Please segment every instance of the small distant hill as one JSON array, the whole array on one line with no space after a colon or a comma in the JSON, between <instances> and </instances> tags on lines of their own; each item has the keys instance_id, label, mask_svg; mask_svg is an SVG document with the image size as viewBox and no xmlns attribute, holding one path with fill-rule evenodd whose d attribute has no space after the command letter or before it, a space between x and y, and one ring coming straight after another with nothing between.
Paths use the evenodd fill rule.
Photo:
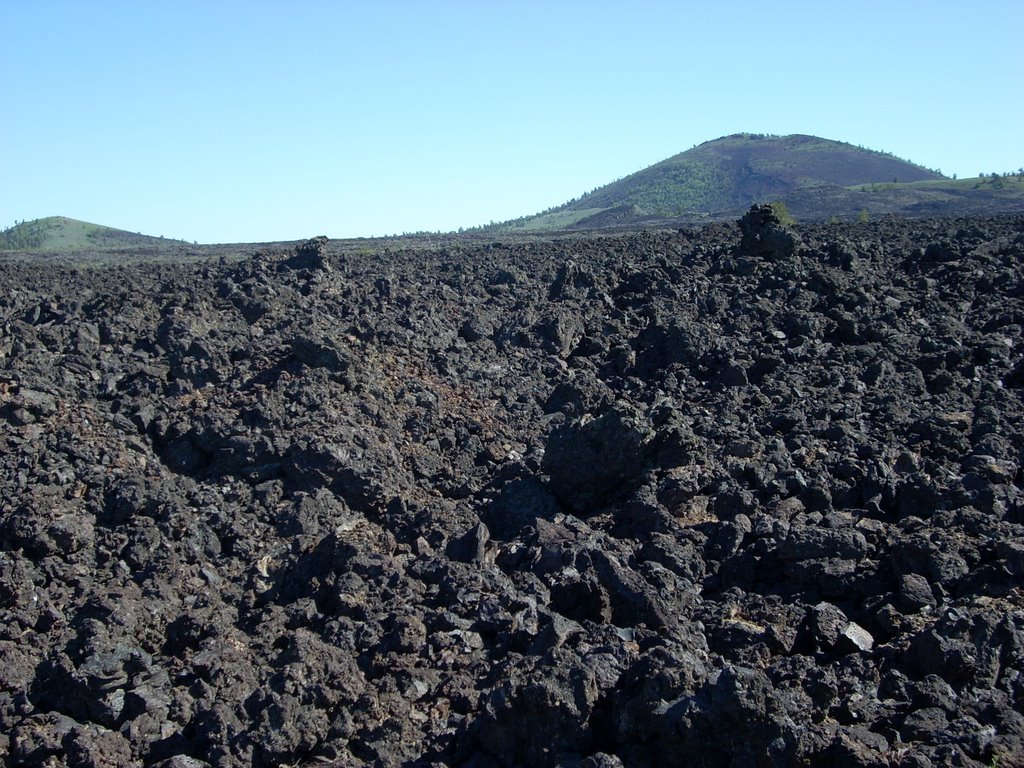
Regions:
<instances>
[{"instance_id":1,"label":"small distant hill","mask_svg":"<svg viewBox=\"0 0 1024 768\"><path fill-rule=\"evenodd\" d=\"M0 232L0 251L48 251L57 252L101 249L105 250L160 245L181 242L160 237L149 236L60 216L56 216L18 223Z\"/></svg>"},{"instance_id":2,"label":"small distant hill","mask_svg":"<svg viewBox=\"0 0 1024 768\"><path fill-rule=\"evenodd\" d=\"M953 181L940 173L889 154L810 135L771 136L745 133L720 138L700 145L595 190L561 206L500 225L505 230L580 229L623 226L645 222L675 220L697 221L735 216L757 202L783 201L798 218L852 218L865 209L870 213L936 213L985 212L993 208L1020 206L1020 195L1007 187L996 191Z\"/></svg>"}]
</instances>

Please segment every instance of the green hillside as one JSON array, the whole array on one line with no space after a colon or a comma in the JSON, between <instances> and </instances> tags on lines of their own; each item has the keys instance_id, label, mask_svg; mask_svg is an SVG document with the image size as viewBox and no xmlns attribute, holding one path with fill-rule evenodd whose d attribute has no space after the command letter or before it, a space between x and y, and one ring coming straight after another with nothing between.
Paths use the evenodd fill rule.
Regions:
<instances>
[{"instance_id":1,"label":"green hillside","mask_svg":"<svg viewBox=\"0 0 1024 768\"><path fill-rule=\"evenodd\" d=\"M783 199L794 193L810 190L842 190L856 185L904 183L945 180L941 174L891 155L809 135L772 136L736 134L705 143L607 185L555 209L508 223L508 228L544 229L570 222L569 226L587 227L595 217L601 222L609 211L616 210L616 221L625 218L621 211L631 211L633 220L730 215L756 202Z\"/></svg>"},{"instance_id":2,"label":"green hillside","mask_svg":"<svg viewBox=\"0 0 1024 768\"><path fill-rule=\"evenodd\" d=\"M0 251L51 251L56 252L99 249L104 250L156 245L177 242L160 237L154 237L103 226L65 217L56 216L19 223L0 232Z\"/></svg>"}]
</instances>

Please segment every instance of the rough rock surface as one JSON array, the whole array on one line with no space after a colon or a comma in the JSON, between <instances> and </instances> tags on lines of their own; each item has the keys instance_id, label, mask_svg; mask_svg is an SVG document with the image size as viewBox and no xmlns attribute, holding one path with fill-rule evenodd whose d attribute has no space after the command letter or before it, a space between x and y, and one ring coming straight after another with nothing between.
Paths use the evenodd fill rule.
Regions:
<instances>
[{"instance_id":1,"label":"rough rock surface","mask_svg":"<svg viewBox=\"0 0 1024 768\"><path fill-rule=\"evenodd\" d=\"M81 269L0 262L0 750L7 765L244 766L300 765L633 766L1011 766L1024 764L1024 406L1024 218L884 221L862 225L785 227L760 208L735 227L354 253L319 237L289 252L257 254L241 262Z\"/></svg>"}]
</instances>

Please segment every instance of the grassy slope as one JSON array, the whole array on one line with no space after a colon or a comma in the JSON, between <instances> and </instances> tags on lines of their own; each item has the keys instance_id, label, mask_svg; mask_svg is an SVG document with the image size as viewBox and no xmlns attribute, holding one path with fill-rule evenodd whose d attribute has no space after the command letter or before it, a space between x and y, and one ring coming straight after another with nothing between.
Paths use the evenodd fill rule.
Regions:
<instances>
[{"instance_id":1,"label":"grassy slope","mask_svg":"<svg viewBox=\"0 0 1024 768\"><path fill-rule=\"evenodd\" d=\"M0 233L0 250L33 250L58 252L76 250L125 248L176 242L103 226L65 217L56 216L21 223Z\"/></svg>"},{"instance_id":2,"label":"grassy slope","mask_svg":"<svg viewBox=\"0 0 1024 768\"><path fill-rule=\"evenodd\" d=\"M994 179L987 177L977 177L961 179L949 179L929 180L900 184L887 183L858 185L850 188L874 193L885 192L913 191L949 194L953 195L976 194L1003 197L1016 197L1024 200L1024 176L1009 176Z\"/></svg>"},{"instance_id":3,"label":"grassy slope","mask_svg":"<svg viewBox=\"0 0 1024 768\"><path fill-rule=\"evenodd\" d=\"M862 211L874 215L894 214L915 216L928 215L993 215L1024 210L1024 177L1012 176L995 179L981 178L928 180L904 183L882 183L855 185L843 188L833 187L798 190L782 198L793 215L799 219L854 218Z\"/></svg>"},{"instance_id":4,"label":"grassy slope","mask_svg":"<svg viewBox=\"0 0 1024 768\"><path fill-rule=\"evenodd\" d=\"M599 207L590 209L574 210L560 210L556 212L544 213L528 220L522 220L512 225L508 228L545 229L566 229L591 216L607 209Z\"/></svg>"}]
</instances>

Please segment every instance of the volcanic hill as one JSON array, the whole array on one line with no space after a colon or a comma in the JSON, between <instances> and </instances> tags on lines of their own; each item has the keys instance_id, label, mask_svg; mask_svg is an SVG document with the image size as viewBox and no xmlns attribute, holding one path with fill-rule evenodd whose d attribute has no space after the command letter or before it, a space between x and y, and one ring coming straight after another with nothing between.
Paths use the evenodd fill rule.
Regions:
<instances>
[{"instance_id":1,"label":"volcanic hill","mask_svg":"<svg viewBox=\"0 0 1024 768\"><path fill-rule=\"evenodd\" d=\"M180 245L182 241L150 236L61 216L53 216L19 223L0 232L0 251L50 251L57 252L119 249L174 244Z\"/></svg>"},{"instance_id":2,"label":"volcanic hill","mask_svg":"<svg viewBox=\"0 0 1024 768\"><path fill-rule=\"evenodd\" d=\"M734 218L755 202L783 201L798 219L854 219L863 212L871 214L900 213L921 215L1011 212L1024 209L1024 183L1019 178L997 186L981 184L978 179L955 181L936 172L888 154L809 135L770 136L742 133L707 142L540 214L508 222L499 228L507 230L584 229L673 221L690 223L703 220Z\"/></svg>"}]
</instances>

